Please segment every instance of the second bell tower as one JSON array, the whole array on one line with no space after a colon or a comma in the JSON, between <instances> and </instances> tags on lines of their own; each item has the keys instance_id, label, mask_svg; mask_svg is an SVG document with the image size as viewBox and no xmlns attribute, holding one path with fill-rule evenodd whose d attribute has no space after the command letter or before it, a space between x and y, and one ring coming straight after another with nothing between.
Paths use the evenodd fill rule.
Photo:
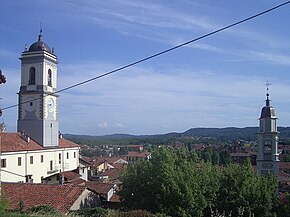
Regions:
<instances>
[{"instance_id":1,"label":"second bell tower","mask_svg":"<svg viewBox=\"0 0 290 217\"><path fill-rule=\"evenodd\" d=\"M34 43L27 50L27 47L20 57L21 63L21 85L19 93L18 122L18 132L23 132L28 135L34 140L44 147L51 147L58 146L58 134L59 130L58 121L58 110L57 101L58 95L55 94L57 82L57 58L53 50L51 51L47 44L42 41L42 37L41 33L38 37L38 41Z\"/></svg>"},{"instance_id":2,"label":"second bell tower","mask_svg":"<svg viewBox=\"0 0 290 217\"><path fill-rule=\"evenodd\" d=\"M279 133L277 129L277 119L274 108L270 105L270 101L269 96L268 89L267 87L266 101L266 105L262 108L261 115L259 119L259 130L257 134L258 138L258 142L257 165L257 170L260 175L266 175L270 172L277 177L279 170L278 137ZM269 85L267 82L267 86Z\"/></svg>"}]
</instances>

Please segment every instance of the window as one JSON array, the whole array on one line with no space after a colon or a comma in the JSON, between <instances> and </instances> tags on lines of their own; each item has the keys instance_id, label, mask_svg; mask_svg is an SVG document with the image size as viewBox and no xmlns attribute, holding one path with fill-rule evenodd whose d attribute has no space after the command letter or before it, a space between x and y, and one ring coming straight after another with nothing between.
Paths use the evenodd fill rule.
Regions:
<instances>
[{"instance_id":1,"label":"window","mask_svg":"<svg viewBox=\"0 0 290 217\"><path fill-rule=\"evenodd\" d=\"M267 155L271 154L272 152L272 142L268 140L264 142L264 154Z\"/></svg>"},{"instance_id":2,"label":"window","mask_svg":"<svg viewBox=\"0 0 290 217\"><path fill-rule=\"evenodd\" d=\"M61 153L59 153L59 164L61 164Z\"/></svg>"},{"instance_id":3,"label":"window","mask_svg":"<svg viewBox=\"0 0 290 217\"><path fill-rule=\"evenodd\" d=\"M48 71L48 86L52 86L52 72L50 68Z\"/></svg>"},{"instance_id":4,"label":"window","mask_svg":"<svg viewBox=\"0 0 290 217\"><path fill-rule=\"evenodd\" d=\"M41 163L45 162L44 161L44 156L42 154L40 159Z\"/></svg>"},{"instance_id":5,"label":"window","mask_svg":"<svg viewBox=\"0 0 290 217\"><path fill-rule=\"evenodd\" d=\"M67 152L67 159L69 159L69 152Z\"/></svg>"},{"instance_id":6,"label":"window","mask_svg":"<svg viewBox=\"0 0 290 217\"><path fill-rule=\"evenodd\" d=\"M264 160L271 160L272 148L272 142L268 140L264 142Z\"/></svg>"},{"instance_id":7,"label":"window","mask_svg":"<svg viewBox=\"0 0 290 217\"><path fill-rule=\"evenodd\" d=\"M34 67L31 67L29 71L29 85L35 85L35 71L36 71Z\"/></svg>"},{"instance_id":8,"label":"window","mask_svg":"<svg viewBox=\"0 0 290 217\"><path fill-rule=\"evenodd\" d=\"M54 170L53 169L53 161L50 161L50 171Z\"/></svg>"},{"instance_id":9,"label":"window","mask_svg":"<svg viewBox=\"0 0 290 217\"><path fill-rule=\"evenodd\" d=\"M6 159L1 159L1 167L4 168L6 167Z\"/></svg>"},{"instance_id":10,"label":"window","mask_svg":"<svg viewBox=\"0 0 290 217\"><path fill-rule=\"evenodd\" d=\"M76 158L76 152L74 152L74 158Z\"/></svg>"},{"instance_id":11,"label":"window","mask_svg":"<svg viewBox=\"0 0 290 217\"><path fill-rule=\"evenodd\" d=\"M33 156L30 156L30 164L33 164Z\"/></svg>"},{"instance_id":12,"label":"window","mask_svg":"<svg viewBox=\"0 0 290 217\"><path fill-rule=\"evenodd\" d=\"M18 157L18 166L21 166L21 157Z\"/></svg>"}]
</instances>

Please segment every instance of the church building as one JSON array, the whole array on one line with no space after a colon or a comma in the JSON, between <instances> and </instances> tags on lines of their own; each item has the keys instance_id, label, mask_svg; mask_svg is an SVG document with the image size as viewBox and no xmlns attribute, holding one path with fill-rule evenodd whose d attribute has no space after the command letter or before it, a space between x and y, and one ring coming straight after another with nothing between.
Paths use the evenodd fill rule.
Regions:
<instances>
[{"instance_id":1,"label":"church building","mask_svg":"<svg viewBox=\"0 0 290 217\"><path fill-rule=\"evenodd\" d=\"M257 165L257 170L259 175L266 175L270 172L277 177L279 170L278 137L279 133L277 129L277 119L274 108L270 105L270 101L269 96L268 89L267 87L266 101L266 105L262 108L261 113L259 120L259 130L257 134L258 138L258 142ZM267 82L267 86L269 85Z\"/></svg>"},{"instance_id":2,"label":"church building","mask_svg":"<svg viewBox=\"0 0 290 217\"><path fill-rule=\"evenodd\" d=\"M21 62L21 84L18 96L18 120L17 129L18 133L12 133L0 132L1 168L1 181L10 182L32 182L37 183L46 182L52 176L62 172L76 170L79 164L79 151L80 147L74 143L62 138L59 133L58 116L57 75L57 57L54 52L54 49L51 50L47 44L43 42L41 32L38 37L38 41L32 44L28 50L26 47L20 58Z\"/></svg>"}]
</instances>

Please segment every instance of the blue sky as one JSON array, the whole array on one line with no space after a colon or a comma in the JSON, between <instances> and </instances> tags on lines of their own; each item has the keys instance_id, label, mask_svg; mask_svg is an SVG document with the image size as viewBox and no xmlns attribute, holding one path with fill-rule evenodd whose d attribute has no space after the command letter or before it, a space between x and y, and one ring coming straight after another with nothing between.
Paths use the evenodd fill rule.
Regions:
<instances>
[{"instance_id":1,"label":"blue sky","mask_svg":"<svg viewBox=\"0 0 290 217\"><path fill-rule=\"evenodd\" d=\"M266 81L270 81L270 97L277 113L279 126L290 126L290 30L289 26L290 14L290 4L250 21L148 61L60 94L59 101L59 117L60 129L62 133L101 135L117 133L142 134L155 134L171 132L182 132L194 127L235 127L258 126L260 111L265 103ZM145 0L141 1L129 0L102 1L96 0L85 1L71 0L45 0L41 1L33 0L20 1L0 0L0 67L7 78L7 83L0 86L1 108L17 103L20 79L20 56L26 44L30 45L37 40L41 21L43 32L43 39L55 52L58 57L58 89L83 81L205 34L250 16L284 2L269 0L248 0L238 1L226 0L212 1L178 0L164 1ZM8 132L16 132L17 108L5 110L0 120L6 123Z\"/></svg>"}]
</instances>

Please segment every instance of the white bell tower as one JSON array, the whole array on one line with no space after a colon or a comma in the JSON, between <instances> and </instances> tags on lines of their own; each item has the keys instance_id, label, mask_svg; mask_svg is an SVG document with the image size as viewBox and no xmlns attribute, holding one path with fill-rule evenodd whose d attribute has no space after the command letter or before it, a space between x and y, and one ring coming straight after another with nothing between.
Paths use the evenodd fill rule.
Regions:
<instances>
[{"instance_id":1,"label":"white bell tower","mask_svg":"<svg viewBox=\"0 0 290 217\"><path fill-rule=\"evenodd\" d=\"M18 122L18 132L22 131L30 136L34 140L44 147L51 147L58 146L58 116L57 101L58 95L55 94L57 82L57 58L52 48L52 52L47 44L42 41L41 31L38 37L38 41L32 44L28 50L26 47L20 58L21 62L21 85L19 93Z\"/></svg>"},{"instance_id":2,"label":"white bell tower","mask_svg":"<svg viewBox=\"0 0 290 217\"><path fill-rule=\"evenodd\" d=\"M257 170L259 175L267 175L269 171L272 175L273 173L277 178L279 170L278 137L279 132L277 130L277 119L274 108L270 104L268 89L270 84L267 82L266 106L262 107L261 115L259 119L259 132L257 133L258 139L258 143L257 166Z\"/></svg>"}]
</instances>

